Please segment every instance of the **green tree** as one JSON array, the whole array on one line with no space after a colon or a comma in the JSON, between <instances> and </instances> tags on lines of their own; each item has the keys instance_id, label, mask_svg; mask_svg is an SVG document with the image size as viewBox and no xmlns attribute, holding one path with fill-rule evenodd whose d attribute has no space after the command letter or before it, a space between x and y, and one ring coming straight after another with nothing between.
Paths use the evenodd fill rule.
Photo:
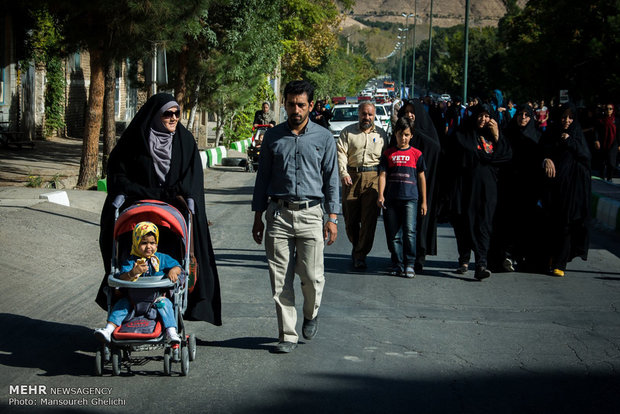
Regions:
<instances>
[{"instance_id":1,"label":"green tree","mask_svg":"<svg viewBox=\"0 0 620 414\"><path fill-rule=\"evenodd\" d=\"M33 61L36 66L45 68L47 79L45 93L45 113L44 134L47 138L52 135L59 129L64 127L63 107L65 83L62 62L59 56L61 52L63 37L59 29L59 25L46 7L29 11L34 21L34 28L29 32L26 40L27 48L29 54L28 59Z\"/></svg>"},{"instance_id":2,"label":"green tree","mask_svg":"<svg viewBox=\"0 0 620 414\"><path fill-rule=\"evenodd\" d=\"M526 93L534 97L555 96L560 89L568 89L573 99L585 98L588 102L620 95L620 56L617 52L620 48L620 2L613 0L593 2L538 0L527 4L522 11L510 14L501 20L499 26L501 39L509 49L505 57L505 65L509 68L515 91L525 98L524 90L517 87L524 87Z\"/></svg>"},{"instance_id":3,"label":"green tree","mask_svg":"<svg viewBox=\"0 0 620 414\"><path fill-rule=\"evenodd\" d=\"M77 187L82 188L90 187L97 179L98 146L103 110L104 86L104 72L115 60L130 56L145 56L155 43L167 45L172 48L178 45L183 32L177 29L194 16L203 4L205 0L188 0L180 3L169 0L119 0L112 9L109 2L104 0L94 0L78 3L68 0L39 1L47 4L54 15L61 23L67 51L76 50L88 50L90 58L90 81L87 114L84 132L82 156Z\"/></svg>"},{"instance_id":4,"label":"green tree","mask_svg":"<svg viewBox=\"0 0 620 414\"><path fill-rule=\"evenodd\" d=\"M350 8L353 3L349 0L337 3L333 0L283 0L283 5L280 12L280 30L284 52L282 59L283 84L291 80L305 78L319 68L337 42L337 33L341 18L339 4L346 10Z\"/></svg>"},{"instance_id":5,"label":"green tree","mask_svg":"<svg viewBox=\"0 0 620 414\"><path fill-rule=\"evenodd\" d=\"M260 0L218 0L210 4L194 22L193 30L185 33L186 42L181 54L174 61L178 62L172 69L173 75L177 80L183 72L187 100L194 106L199 106L217 114L216 145L226 130L231 137L240 138L247 136L252 121L249 117L247 105L259 98L267 73L273 72L282 49L278 29L280 3L276 1ZM187 71L184 67L191 67L192 71Z\"/></svg>"}]
</instances>

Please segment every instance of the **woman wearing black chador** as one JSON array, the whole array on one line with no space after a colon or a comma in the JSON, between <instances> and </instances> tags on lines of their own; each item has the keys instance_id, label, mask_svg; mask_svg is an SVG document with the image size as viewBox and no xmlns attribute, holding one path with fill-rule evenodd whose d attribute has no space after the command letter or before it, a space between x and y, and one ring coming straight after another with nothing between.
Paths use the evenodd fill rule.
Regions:
<instances>
[{"instance_id":1,"label":"woman wearing black chador","mask_svg":"<svg viewBox=\"0 0 620 414\"><path fill-rule=\"evenodd\" d=\"M570 104L562 108L560 121L548 135L543 136L543 144L545 157L544 164L546 178L543 205L549 227L548 231L550 251L550 272L555 276L564 276L567 262L576 257L586 260L589 246L589 233L588 229L589 209L591 190L591 175L590 166L591 156L577 117L577 113L574 106Z\"/></svg>"},{"instance_id":2,"label":"woman wearing black chador","mask_svg":"<svg viewBox=\"0 0 620 414\"><path fill-rule=\"evenodd\" d=\"M205 210L203 169L198 149L193 135L179 122L180 107L171 95L160 93L149 98L122 135L110 156L108 167L108 194L102 211L100 233L100 247L106 273L110 273L115 209L113 203L117 195L124 195L126 199L123 208L141 199L155 199L180 207L177 195L185 199L192 198L195 202L194 229L194 248L199 274L193 290L189 295L185 318L204 321L221 326L221 305L219 280ZM108 284L105 276L95 301L106 310L106 298L103 288Z\"/></svg>"}]
</instances>

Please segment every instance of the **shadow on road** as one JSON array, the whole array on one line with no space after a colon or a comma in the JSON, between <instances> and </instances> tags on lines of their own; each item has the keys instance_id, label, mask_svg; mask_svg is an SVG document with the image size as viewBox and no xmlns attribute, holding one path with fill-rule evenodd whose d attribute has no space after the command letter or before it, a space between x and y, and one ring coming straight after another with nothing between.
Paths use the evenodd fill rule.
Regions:
<instances>
[{"instance_id":1,"label":"shadow on road","mask_svg":"<svg viewBox=\"0 0 620 414\"><path fill-rule=\"evenodd\" d=\"M454 376L431 378L392 378L364 375L316 375L325 386L320 389L292 385L280 391L280 397L277 402L260 404L237 412L268 413L441 413L606 413L617 412L617 391L620 384L620 377L616 374L561 372L533 373L498 372L493 374L462 377Z\"/></svg>"},{"instance_id":2,"label":"shadow on road","mask_svg":"<svg viewBox=\"0 0 620 414\"><path fill-rule=\"evenodd\" d=\"M93 368L93 356L97 345L93 338L92 330L83 326L33 319L20 315L0 313L0 324L4 332L0 341L0 364L6 366L30 368L36 368L45 372L37 375L46 376L71 375L75 376L92 375ZM86 356L84 352L92 354Z\"/></svg>"},{"instance_id":3,"label":"shadow on road","mask_svg":"<svg viewBox=\"0 0 620 414\"><path fill-rule=\"evenodd\" d=\"M234 338L222 341L206 341L198 339L196 344L199 346L205 346L226 348L230 348L250 350L265 350L269 351L273 346L273 344L276 340L275 338L259 337L243 337L239 338Z\"/></svg>"}]
</instances>

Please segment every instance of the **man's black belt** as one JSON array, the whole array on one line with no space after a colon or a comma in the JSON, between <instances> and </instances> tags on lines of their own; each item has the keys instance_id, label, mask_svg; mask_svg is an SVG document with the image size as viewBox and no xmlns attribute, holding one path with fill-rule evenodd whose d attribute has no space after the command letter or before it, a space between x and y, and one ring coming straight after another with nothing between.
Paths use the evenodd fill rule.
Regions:
<instances>
[{"instance_id":1,"label":"man's black belt","mask_svg":"<svg viewBox=\"0 0 620 414\"><path fill-rule=\"evenodd\" d=\"M366 167L352 167L348 166L347 169L348 170L354 172L363 172L378 171L380 167L376 166Z\"/></svg>"},{"instance_id":2,"label":"man's black belt","mask_svg":"<svg viewBox=\"0 0 620 414\"><path fill-rule=\"evenodd\" d=\"M289 201L273 197L272 196L271 200L279 205L279 206L287 209L296 211L306 209L320 204L321 200L315 199L316 200L298 201Z\"/></svg>"}]
</instances>

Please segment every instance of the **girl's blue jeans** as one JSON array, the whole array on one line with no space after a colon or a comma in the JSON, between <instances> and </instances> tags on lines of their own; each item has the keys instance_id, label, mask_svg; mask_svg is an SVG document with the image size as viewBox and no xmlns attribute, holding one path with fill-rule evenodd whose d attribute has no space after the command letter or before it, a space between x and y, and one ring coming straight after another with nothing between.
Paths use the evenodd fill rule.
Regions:
<instances>
[{"instance_id":1,"label":"girl's blue jeans","mask_svg":"<svg viewBox=\"0 0 620 414\"><path fill-rule=\"evenodd\" d=\"M115 303L108 317L108 322L112 323L117 326L120 326L124 320L133 308L133 306L127 297L123 297ZM174 315L173 306L171 302L167 297L160 300L163 302L163 306L159 307L159 306L156 307L158 314L162 317L162 322L165 328L170 328L172 327L177 328L177 323Z\"/></svg>"}]
</instances>

